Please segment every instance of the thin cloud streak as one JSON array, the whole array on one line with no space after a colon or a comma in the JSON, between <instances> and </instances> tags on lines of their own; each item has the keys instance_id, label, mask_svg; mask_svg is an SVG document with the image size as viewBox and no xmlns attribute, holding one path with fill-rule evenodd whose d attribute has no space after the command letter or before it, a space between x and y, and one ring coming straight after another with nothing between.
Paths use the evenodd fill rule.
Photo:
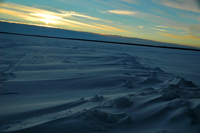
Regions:
<instances>
[{"instance_id":1,"label":"thin cloud streak","mask_svg":"<svg viewBox=\"0 0 200 133\"><path fill-rule=\"evenodd\" d=\"M176 39L187 40L186 38L172 34L164 33L159 33L165 36L171 37Z\"/></svg>"},{"instance_id":2,"label":"thin cloud streak","mask_svg":"<svg viewBox=\"0 0 200 133\"><path fill-rule=\"evenodd\" d=\"M150 28L158 31L162 31L166 32L166 30L164 29L154 28L152 27Z\"/></svg>"},{"instance_id":3,"label":"thin cloud streak","mask_svg":"<svg viewBox=\"0 0 200 133\"><path fill-rule=\"evenodd\" d=\"M108 29L110 29L122 32L130 33L130 32L116 28L104 25L98 24L96 24L96 25L107 28Z\"/></svg>"},{"instance_id":4,"label":"thin cloud streak","mask_svg":"<svg viewBox=\"0 0 200 133\"><path fill-rule=\"evenodd\" d=\"M138 12L137 11L133 11L119 10L109 10L106 12L116 14L125 15L132 16L138 14Z\"/></svg>"},{"instance_id":5,"label":"thin cloud streak","mask_svg":"<svg viewBox=\"0 0 200 133\"><path fill-rule=\"evenodd\" d=\"M156 25L155 27L162 28L168 28L170 27L160 25Z\"/></svg>"},{"instance_id":6,"label":"thin cloud streak","mask_svg":"<svg viewBox=\"0 0 200 133\"><path fill-rule=\"evenodd\" d=\"M200 40L200 38L195 36L189 35L184 35L189 38L194 39Z\"/></svg>"}]
</instances>

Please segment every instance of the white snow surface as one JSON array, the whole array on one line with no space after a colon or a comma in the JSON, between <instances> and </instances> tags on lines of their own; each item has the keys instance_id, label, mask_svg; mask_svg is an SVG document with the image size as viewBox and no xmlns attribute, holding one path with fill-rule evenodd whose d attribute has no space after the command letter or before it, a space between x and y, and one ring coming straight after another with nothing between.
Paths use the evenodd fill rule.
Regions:
<instances>
[{"instance_id":1,"label":"white snow surface","mask_svg":"<svg viewBox=\"0 0 200 133\"><path fill-rule=\"evenodd\" d=\"M0 34L0 132L25 133L110 133L200 133L200 52L194 51L175 50L167 49L143 47L101 43L88 42L53 39Z\"/></svg>"}]
</instances>

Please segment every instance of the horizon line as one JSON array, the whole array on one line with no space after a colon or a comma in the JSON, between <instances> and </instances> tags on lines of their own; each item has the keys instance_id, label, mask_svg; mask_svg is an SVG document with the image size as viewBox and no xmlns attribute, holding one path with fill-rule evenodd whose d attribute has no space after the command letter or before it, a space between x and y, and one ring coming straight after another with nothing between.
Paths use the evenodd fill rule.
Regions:
<instances>
[{"instance_id":1,"label":"horizon line","mask_svg":"<svg viewBox=\"0 0 200 133\"><path fill-rule=\"evenodd\" d=\"M84 41L96 42L105 43L119 44L128 45L140 46L147 47L161 48L170 49L185 50L196 51L200 51L200 49L188 48L175 47L167 46L160 46L154 45L140 44L132 43L118 42L110 41L94 40L88 39L72 38L61 37L49 36L41 35L25 34L20 33L6 32L0 31L0 33L5 34L17 35L26 36L40 37L47 38L63 39L69 40Z\"/></svg>"}]
</instances>

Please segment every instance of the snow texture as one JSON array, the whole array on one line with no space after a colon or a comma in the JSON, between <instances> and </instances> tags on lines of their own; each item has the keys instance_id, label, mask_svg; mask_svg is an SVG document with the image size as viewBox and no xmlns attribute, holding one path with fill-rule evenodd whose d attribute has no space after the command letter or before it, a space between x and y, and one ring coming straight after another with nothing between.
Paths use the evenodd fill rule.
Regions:
<instances>
[{"instance_id":1,"label":"snow texture","mask_svg":"<svg viewBox=\"0 0 200 133\"><path fill-rule=\"evenodd\" d=\"M96 133L100 132L115 133L200 133L200 62L200 53L193 51L174 50L121 45L75 41L19 36L1 34L0 39L0 106L0 131L3 133L7 132L16 133L34 133L38 132L45 133Z\"/></svg>"}]
</instances>

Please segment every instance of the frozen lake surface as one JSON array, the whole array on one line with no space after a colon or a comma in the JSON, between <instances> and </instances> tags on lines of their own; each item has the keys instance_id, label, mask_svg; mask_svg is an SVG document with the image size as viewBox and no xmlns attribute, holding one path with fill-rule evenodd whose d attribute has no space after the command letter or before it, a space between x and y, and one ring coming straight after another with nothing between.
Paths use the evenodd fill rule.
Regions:
<instances>
[{"instance_id":1,"label":"frozen lake surface","mask_svg":"<svg viewBox=\"0 0 200 133\"><path fill-rule=\"evenodd\" d=\"M118 133L200 133L200 127L200 52L196 51L175 50L122 45L90 42L63 40L0 34L0 76L1 80L0 91L0 128L1 132L25 133L34 133L38 132L45 133L95 133L99 132Z\"/></svg>"}]
</instances>

